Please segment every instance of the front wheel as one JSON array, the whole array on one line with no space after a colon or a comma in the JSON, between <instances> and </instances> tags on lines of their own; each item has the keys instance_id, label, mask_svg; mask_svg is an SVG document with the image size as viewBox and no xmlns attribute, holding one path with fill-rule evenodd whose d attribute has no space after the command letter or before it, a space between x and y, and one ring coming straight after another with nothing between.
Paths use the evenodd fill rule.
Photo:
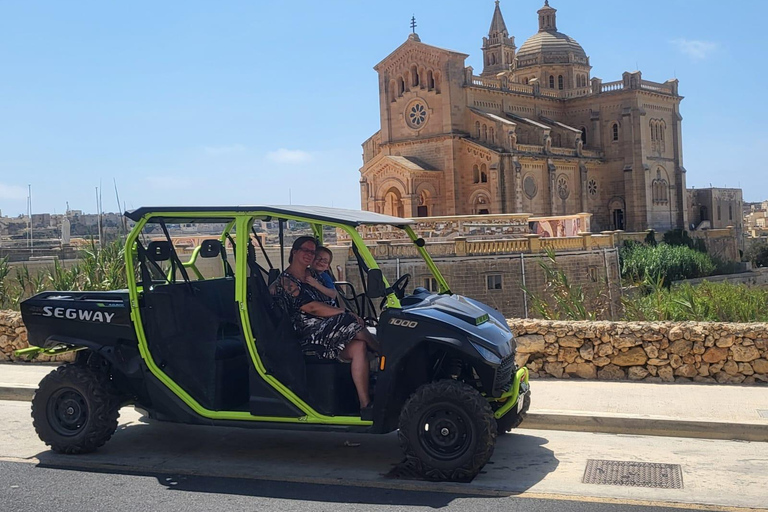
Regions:
<instances>
[{"instance_id":1,"label":"front wheel","mask_svg":"<svg viewBox=\"0 0 768 512\"><path fill-rule=\"evenodd\" d=\"M496 422L491 408L487 401L477 390L466 384L455 380L442 380L422 385L405 403L399 419L399 439L409 464L413 466L420 475L429 480L469 481L476 476L492 455L497 434Z\"/></svg>"},{"instance_id":2,"label":"front wheel","mask_svg":"<svg viewBox=\"0 0 768 512\"><path fill-rule=\"evenodd\" d=\"M33 424L39 438L57 452L69 454L76 454L92 452L107 442L116 430L119 407L118 395L114 391L108 377L88 367L72 364L64 364L42 379L32 401L32 412Z\"/></svg>"}]
</instances>

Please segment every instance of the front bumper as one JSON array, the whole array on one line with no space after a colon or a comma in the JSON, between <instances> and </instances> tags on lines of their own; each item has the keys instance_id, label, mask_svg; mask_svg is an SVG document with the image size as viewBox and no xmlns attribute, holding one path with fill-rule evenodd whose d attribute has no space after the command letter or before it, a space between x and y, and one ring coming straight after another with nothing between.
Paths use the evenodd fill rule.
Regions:
<instances>
[{"instance_id":1,"label":"front bumper","mask_svg":"<svg viewBox=\"0 0 768 512\"><path fill-rule=\"evenodd\" d=\"M491 400L502 404L494 413L494 418L499 419L511 411L524 412L514 408L523 404L525 395L530 392L529 381L529 371L524 367L518 370L514 376L514 380L510 389L498 398Z\"/></svg>"}]
</instances>

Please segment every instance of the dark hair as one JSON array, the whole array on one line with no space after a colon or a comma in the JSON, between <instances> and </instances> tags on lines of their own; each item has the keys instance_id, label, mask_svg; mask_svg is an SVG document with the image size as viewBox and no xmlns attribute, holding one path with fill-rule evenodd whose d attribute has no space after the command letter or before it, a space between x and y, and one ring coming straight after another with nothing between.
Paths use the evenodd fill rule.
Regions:
<instances>
[{"instance_id":1,"label":"dark hair","mask_svg":"<svg viewBox=\"0 0 768 512\"><path fill-rule=\"evenodd\" d=\"M293 242L288 261L290 265L292 262L294 253L301 248L302 245L310 240L316 247L319 245L317 239L311 236L300 236Z\"/></svg>"},{"instance_id":2,"label":"dark hair","mask_svg":"<svg viewBox=\"0 0 768 512\"><path fill-rule=\"evenodd\" d=\"M326 247L321 245L317 245L316 248L316 255L320 252L324 252L328 254L330 260L329 263L333 261L333 254L331 250Z\"/></svg>"}]
</instances>

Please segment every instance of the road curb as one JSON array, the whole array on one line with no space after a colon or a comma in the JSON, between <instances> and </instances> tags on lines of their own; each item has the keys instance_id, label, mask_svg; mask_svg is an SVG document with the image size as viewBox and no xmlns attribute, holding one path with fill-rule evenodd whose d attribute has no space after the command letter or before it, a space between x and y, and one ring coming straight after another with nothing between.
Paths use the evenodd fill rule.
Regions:
<instances>
[{"instance_id":1,"label":"road curb","mask_svg":"<svg viewBox=\"0 0 768 512\"><path fill-rule=\"evenodd\" d=\"M578 413L548 412L529 412L521 426L525 429L574 431L600 433L624 434L728 440L734 440L760 442L768 442L768 421L764 424L752 423L739 423L712 421L646 417L614 414Z\"/></svg>"},{"instance_id":2,"label":"road curb","mask_svg":"<svg viewBox=\"0 0 768 512\"><path fill-rule=\"evenodd\" d=\"M754 423L741 423L649 417L602 413L586 413L551 411L539 411L528 413L520 428L535 430L552 430L619 434L693 438L724 440L734 440L758 442L768 442L768 421L764 424ZM0 383L0 400L21 401L31 401L37 388L31 385L11 384Z\"/></svg>"},{"instance_id":3,"label":"road curb","mask_svg":"<svg viewBox=\"0 0 768 512\"><path fill-rule=\"evenodd\" d=\"M31 401L38 386L36 386L13 384L8 384L0 383L0 400L21 401Z\"/></svg>"}]
</instances>

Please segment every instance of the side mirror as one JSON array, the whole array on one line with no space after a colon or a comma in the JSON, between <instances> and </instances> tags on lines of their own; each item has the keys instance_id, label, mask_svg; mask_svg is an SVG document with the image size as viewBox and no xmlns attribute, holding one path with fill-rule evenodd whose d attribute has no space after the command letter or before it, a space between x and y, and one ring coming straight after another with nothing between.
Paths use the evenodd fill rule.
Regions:
<instances>
[{"instance_id":1,"label":"side mirror","mask_svg":"<svg viewBox=\"0 0 768 512\"><path fill-rule=\"evenodd\" d=\"M382 271L379 269L370 269L367 274L367 296L371 298L377 298L385 296L386 292Z\"/></svg>"}]
</instances>

